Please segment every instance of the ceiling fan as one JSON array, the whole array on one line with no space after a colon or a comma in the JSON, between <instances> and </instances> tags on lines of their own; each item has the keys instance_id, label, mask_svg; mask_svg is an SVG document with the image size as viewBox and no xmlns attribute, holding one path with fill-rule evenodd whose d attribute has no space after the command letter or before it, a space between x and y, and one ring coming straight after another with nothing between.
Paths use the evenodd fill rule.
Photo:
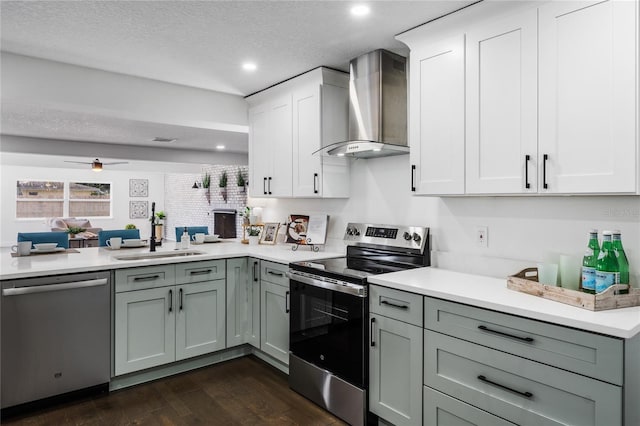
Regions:
<instances>
[{"instance_id":1,"label":"ceiling fan","mask_svg":"<svg viewBox=\"0 0 640 426\"><path fill-rule=\"evenodd\" d=\"M90 164L93 171L98 172L102 171L104 165L129 164L127 163L129 162L115 162L103 163L97 158L92 162L86 162L70 161L66 160L64 161L69 163L84 164Z\"/></svg>"}]
</instances>

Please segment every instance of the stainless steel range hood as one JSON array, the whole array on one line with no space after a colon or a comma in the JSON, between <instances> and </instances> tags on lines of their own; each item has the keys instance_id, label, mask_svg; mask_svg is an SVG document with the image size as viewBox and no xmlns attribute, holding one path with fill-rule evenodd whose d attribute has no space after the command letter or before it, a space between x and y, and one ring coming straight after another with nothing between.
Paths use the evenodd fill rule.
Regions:
<instances>
[{"instance_id":1,"label":"stainless steel range hood","mask_svg":"<svg viewBox=\"0 0 640 426\"><path fill-rule=\"evenodd\" d=\"M409 152L407 141L407 89L406 58L388 51L379 49L353 59L350 64L349 101L349 140L328 145L313 153L334 156L348 156L362 158L369 158L405 154Z\"/></svg>"}]
</instances>

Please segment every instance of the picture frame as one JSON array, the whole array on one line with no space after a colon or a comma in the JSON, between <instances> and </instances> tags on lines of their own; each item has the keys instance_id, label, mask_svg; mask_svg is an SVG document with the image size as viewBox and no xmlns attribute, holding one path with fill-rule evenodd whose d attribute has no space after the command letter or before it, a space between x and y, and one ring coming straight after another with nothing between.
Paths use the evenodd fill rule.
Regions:
<instances>
[{"instance_id":1,"label":"picture frame","mask_svg":"<svg viewBox=\"0 0 640 426\"><path fill-rule=\"evenodd\" d=\"M260 239L259 244L275 245L277 241L278 232L280 225L277 221L272 223L265 223L262 231L260 235Z\"/></svg>"},{"instance_id":2,"label":"picture frame","mask_svg":"<svg viewBox=\"0 0 640 426\"><path fill-rule=\"evenodd\" d=\"M148 201L130 201L129 206L129 215L130 219L144 219L148 218Z\"/></svg>"},{"instance_id":3,"label":"picture frame","mask_svg":"<svg viewBox=\"0 0 640 426\"><path fill-rule=\"evenodd\" d=\"M130 197L148 197L148 189L149 183L148 179L129 179L129 191Z\"/></svg>"},{"instance_id":4,"label":"picture frame","mask_svg":"<svg viewBox=\"0 0 640 426\"><path fill-rule=\"evenodd\" d=\"M309 221L309 215L295 215L293 214L289 216L289 222L287 226L286 233L286 243L301 244L307 244L307 233Z\"/></svg>"}]
</instances>

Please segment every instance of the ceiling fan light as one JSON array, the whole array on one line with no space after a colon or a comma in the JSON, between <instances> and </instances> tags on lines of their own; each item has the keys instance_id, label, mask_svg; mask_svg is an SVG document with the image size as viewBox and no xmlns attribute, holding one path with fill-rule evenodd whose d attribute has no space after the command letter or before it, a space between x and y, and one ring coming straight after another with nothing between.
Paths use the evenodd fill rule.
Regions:
<instances>
[{"instance_id":1,"label":"ceiling fan light","mask_svg":"<svg viewBox=\"0 0 640 426\"><path fill-rule=\"evenodd\" d=\"M94 172L98 172L102 171L103 165L101 162L96 159L97 160L92 163L92 169Z\"/></svg>"}]
</instances>

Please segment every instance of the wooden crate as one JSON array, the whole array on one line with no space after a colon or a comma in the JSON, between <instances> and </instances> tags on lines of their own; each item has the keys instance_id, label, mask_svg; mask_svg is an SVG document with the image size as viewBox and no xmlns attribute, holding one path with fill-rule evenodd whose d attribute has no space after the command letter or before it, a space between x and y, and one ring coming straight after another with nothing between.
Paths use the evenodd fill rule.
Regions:
<instances>
[{"instance_id":1,"label":"wooden crate","mask_svg":"<svg viewBox=\"0 0 640 426\"><path fill-rule=\"evenodd\" d=\"M610 287L602 293L592 294L560 287L542 284L538 282L538 273L537 268L527 268L514 275L508 277L507 282L507 286L509 289L521 292L570 305L594 311L599 311L636 306L640 306L640 289L618 284ZM625 290L629 289L628 294L619 294L620 290Z\"/></svg>"}]
</instances>

